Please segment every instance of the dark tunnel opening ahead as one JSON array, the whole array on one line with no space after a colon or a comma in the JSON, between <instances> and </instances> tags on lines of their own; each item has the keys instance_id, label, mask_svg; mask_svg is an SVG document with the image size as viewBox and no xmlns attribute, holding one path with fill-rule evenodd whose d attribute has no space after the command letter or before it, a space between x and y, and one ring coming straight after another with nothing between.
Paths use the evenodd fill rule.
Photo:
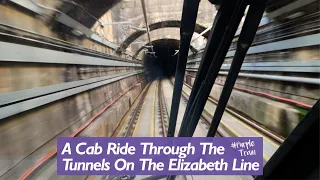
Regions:
<instances>
[{"instance_id":1,"label":"dark tunnel opening ahead","mask_svg":"<svg viewBox=\"0 0 320 180\"><path fill-rule=\"evenodd\" d=\"M149 54L150 53L145 54L144 58L143 59L145 67L145 74L146 78L148 81L153 80L158 78L163 79L161 78L171 77L175 75L176 66L178 54L176 54L176 50L180 49L179 48L179 40L173 39L159 39L161 40L154 41L152 42L153 48L155 55ZM148 52L152 52L152 51L149 47Z\"/></svg>"}]
</instances>

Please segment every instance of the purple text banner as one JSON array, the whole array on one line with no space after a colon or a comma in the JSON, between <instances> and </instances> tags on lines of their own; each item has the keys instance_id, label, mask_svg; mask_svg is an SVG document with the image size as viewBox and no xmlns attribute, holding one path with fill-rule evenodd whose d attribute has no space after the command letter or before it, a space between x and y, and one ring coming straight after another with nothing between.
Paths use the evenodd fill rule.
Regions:
<instances>
[{"instance_id":1,"label":"purple text banner","mask_svg":"<svg viewBox=\"0 0 320 180\"><path fill-rule=\"evenodd\" d=\"M225 138L216 137L212 138L208 137L194 137L190 138L186 137L165 138L159 137L137 137L121 138L81 137L77 138L61 137L57 141L57 174L60 175L261 175L263 167L263 139L260 137L223 137Z\"/></svg>"}]
</instances>

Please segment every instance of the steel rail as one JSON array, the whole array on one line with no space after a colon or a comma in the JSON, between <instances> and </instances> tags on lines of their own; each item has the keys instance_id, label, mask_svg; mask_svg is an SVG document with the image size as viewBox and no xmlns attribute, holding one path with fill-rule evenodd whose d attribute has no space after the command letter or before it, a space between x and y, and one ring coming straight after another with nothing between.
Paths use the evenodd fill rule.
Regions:
<instances>
[{"instance_id":1,"label":"steel rail","mask_svg":"<svg viewBox=\"0 0 320 180\"><path fill-rule=\"evenodd\" d=\"M161 88L162 84L160 79L159 81L158 88L158 103L160 104L158 104L160 112L160 118L162 126L163 134L164 137L167 137L167 131L165 119L165 115L164 111L166 111L165 106L163 102L163 98L162 87Z\"/></svg>"},{"instance_id":2,"label":"steel rail","mask_svg":"<svg viewBox=\"0 0 320 180\"><path fill-rule=\"evenodd\" d=\"M110 137L121 137L125 136L126 130L124 133L120 134L119 134L121 130L124 126L128 124L129 123L126 123L127 118L133 114L133 112L136 108L139 103L141 98L148 85L148 83L139 93L136 97L132 103L130 103L132 101L129 101L130 107L129 108L125 114L119 122L117 126L113 132ZM135 84L138 85L140 84Z\"/></svg>"},{"instance_id":3,"label":"steel rail","mask_svg":"<svg viewBox=\"0 0 320 180\"><path fill-rule=\"evenodd\" d=\"M142 109L141 109L145 100L147 94L151 85L150 83L149 83L143 92L142 96L140 98L138 103L131 116L131 118L128 124L127 130L124 135L126 137L132 136L133 134L133 132L136 125L137 127L137 119L140 114Z\"/></svg>"},{"instance_id":4,"label":"steel rail","mask_svg":"<svg viewBox=\"0 0 320 180\"><path fill-rule=\"evenodd\" d=\"M190 94L189 94L182 89L182 94L181 96L186 104L187 104L189 100ZM210 122L208 118L209 117L205 117L202 113L200 119L206 124L209 129L210 126ZM223 136L222 134L224 133L219 132L219 131L218 129L218 134L216 134L220 137L224 137ZM210 115L210 113L205 109L204 108L204 113L207 113L205 114ZM185 85L191 89L192 89L192 87L185 83L183 84ZM172 80L171 80L168 81L170 82L173 87L174 83Z\"/></svg>"}]
</instances>

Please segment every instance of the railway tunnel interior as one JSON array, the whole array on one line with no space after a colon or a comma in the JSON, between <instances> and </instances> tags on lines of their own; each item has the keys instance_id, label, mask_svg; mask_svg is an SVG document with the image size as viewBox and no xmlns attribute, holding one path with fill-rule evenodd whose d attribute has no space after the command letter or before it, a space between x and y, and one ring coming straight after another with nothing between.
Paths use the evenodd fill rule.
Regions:
<instances>
[{"instance_id":1,"label":"railway tunnel interior","mask_svg":"<svg viewBox=\"0 0 320 180\"><path fill-rule=\"evenodd\" d=\"M149 81L157 79L170 78L174 77L176 68L178 53L179 45L179 41L175 39L159 39L161 40L153 41L152 44L152 48L150 47L147 51L143 58L145 69L145 75L146 77Z\"/></svg>"},{"instance_id":2,"label":"railway tunnel interior","mask_svg":"<svg viewBox=\"0 0 320 180\"><path fill-rule=\"evenodd\" d=\"M180 136L179 132L198 73L207 71L200 65L205 58L213 61L214 47L206 48L208 44L214 42L212 32L216 32L213 23L219 16L220 5L214 4L223 1L207 0L200 1L190 43L186 51L180 51L181 46L186 42L181 31L185 25L190 25L192 18L187 19L188 24L182 24L182 17L185 0L113 0L109 1L93 0L54 1L50 0L4 0L0 4L0 179L69 179L56 174L56 141L58 137L118 137L145 136L168 137L171 110L178 106L177 121L174 136ZM317 172L319 152L319 137L309 138L319 133L319 88L320 67L319 0L268 0L251 46L246 54L215 135L223 137L263 137L263 165L275 170L277 174L267 170L265 179L279 179L283 173L289 173L291 180L296 175L303 175L304 171L290 172L291 165L296 165L293 153L300 150L287 151L296 146L302 146L305 153L311 152L306 158L300 154L299 159L304 166L311 165L310 172ZM248 10L248 5L243 17L234 31L228 49L223 57L214 83L199 118L192 136L207 136L235 57ZM182 86L181 96L174 96L175 76L181 69L176 72L178 58L183 52L186 56L186 66ZM251 176L235 176L228 179L255 179ZM229 28L221 29L219 37L224 38ZM77 180L95 178L90 176L77 176ZM281 159L282 167L272 167ZM197 180L209 178L201 176L191 176ZM98 176L102 179L112 179L112 176ZM179 104L173 103L173 99L180 99ZM292 147L280 148L287 143ZM310 131L305 131L307 126L311 126ZM138 175L135 179L144 179ZM220 180L225 177L213 177Z\"/></svg>"}]
</instances>

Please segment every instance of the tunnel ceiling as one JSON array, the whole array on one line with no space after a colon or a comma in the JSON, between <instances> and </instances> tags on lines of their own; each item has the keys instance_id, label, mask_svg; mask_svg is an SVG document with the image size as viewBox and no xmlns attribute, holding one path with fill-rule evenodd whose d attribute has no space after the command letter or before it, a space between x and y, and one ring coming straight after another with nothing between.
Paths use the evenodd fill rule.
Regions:
<instances>
[{"instance_id":1,"label":"tunnel ceiling","mask_svg":"<svg viewBox=\"0 0 320 180\"><path fill-rule=\"evenodd\" d=\"M159 39L151 41L151 43L153 46L158 44L158 45L160 44L164 46L176 47L176 50L178 50L180 42L179 39L162 38L160 39ZM143 46L150 46L150 43L147 43L142 46L136 51L135 52L134 57L137 57L139 54L144 48ZM190 48L193 52L196 48L191 45ZM150 48L147 49L150 51Z\"/></svg>"},{"instance_id":2,"label":"tunnel ceiling","mask_svg":"<svg viewBox=\"0 0 320 180\"><path fill-rule=\"evenodd\" d=\"M142 36L146 36L144 29L146 27L143 14L141 0L72 0L64 0L63 6L60 7L60 10L78 21L109 41L119 45L118 51L125 49L134 53L144 45L148 43L148 38L139 38ZM156 38L150 37L153 39L169 38L180 39L172 35L172 37L166 37L167 34L176 34L174 29L179 29L182 11L183 0L145 0L147 19L151 31L159 29L171 27L171 31L157 31L152 35L157 37ZM200 3L194 37L212 25L216 12L216 7L207 0L202 0ZM268 13L273 11L298 0L282 0L284 1L269 0L266 11ZM197 39L198 42L193 42L192 44L195 48L199 44L204 44L209 33L210 32L204 33L204 38ZM102 22L105 26L100 26Z\"/></svg>"},{"instance_id":3,"label":"tunnel ceiling","mask_svg":"<svg viewBox=\"0 0 320 180\"><path fill-rule=\"evenodd\" d=\"M134 52L144 45L148 43L148 39L138 37L145 36L145 31L142 30L146 27L143 14L141 0L126 0L120 2L114 6L102 16L100 17L100 21L109 23L111 22L115 23L119 22L119 24L108 25L102 28L101 28L97 22L93 25L92 29L110 41L118 45L123 49L128 47L128 51ZM152 31L163 28L172 27L171 31L157 31L151 35L151 39L156 40L154 39L168 38L181 39L173 35L170 37L165 36L168 34L176 34L174 33L179 30L182 10L183 0L145 0L148 23ZM200 4L197 21L196 32L200 33L211 25L215 16L216 11L215 7L209 1L205 0L200 2ZM208 33L204 33L204 37L208 37ZM201 38L199 38L200 42Z\"/></svg>"},{"instance_id":4,"label":"tunnel ceiling","mask_svg":"<svg viewBox=\"0 0 320 180\"><path fill-rule=\"evenodd\" d=\"M158 22L149 25L150 31L152 31L158 29L171 27L175 28L179 28L180 26L180 20L169 20L167 21ZM122 42L120 46L120 50L124 50L133 42L141 36L146 34L146 32L144 31L136 31L130 35ZM195 28L195 32L200 34L202 32L206 30L207 29L203 26L198 24L196 24ZM203 37L207 39L209 35L209 31L205 33L204 32Z\"/></svg>"},{"instance_id":5,"label":"tunnel ceiling","mask_svg":"<svg viewBox=\"0 0 320 180\"><path fill-rule=\"evenodd\" d=\"M178 28L160 28L162 29L158 29L151 31L150 32L151 41L153 41L161 39L175 39L180 40L180 29ZM143 46L144 44L149 43L147 34L142 34L144 35L140 36L131 44L129 49L133 52L135 52ZM204 43L206 42L206 38L202 37L198 39L202 41L196 41L201 43L194 44L196 43L191 44L191 46L198 48ZM199 35L198 33L194 33L196 37L198 35Z\"/></svg>"},{"instance_id":6,"label":"tunnel ceiling","mask_svg":"<svg viewBox=\"0 0 320 180\"><path fill-rule=\"evenodd\" d=\"M91 28L96 22L96 19L93 17L100 17L102 16L116 4L120 2L122 0L89 0L91 1L85 0L64 0L65 4L61 7L60 11L61 11L79 22L87 27ZM89 12L92 16L88 15Z\"/></svg>"}]
</instances>

